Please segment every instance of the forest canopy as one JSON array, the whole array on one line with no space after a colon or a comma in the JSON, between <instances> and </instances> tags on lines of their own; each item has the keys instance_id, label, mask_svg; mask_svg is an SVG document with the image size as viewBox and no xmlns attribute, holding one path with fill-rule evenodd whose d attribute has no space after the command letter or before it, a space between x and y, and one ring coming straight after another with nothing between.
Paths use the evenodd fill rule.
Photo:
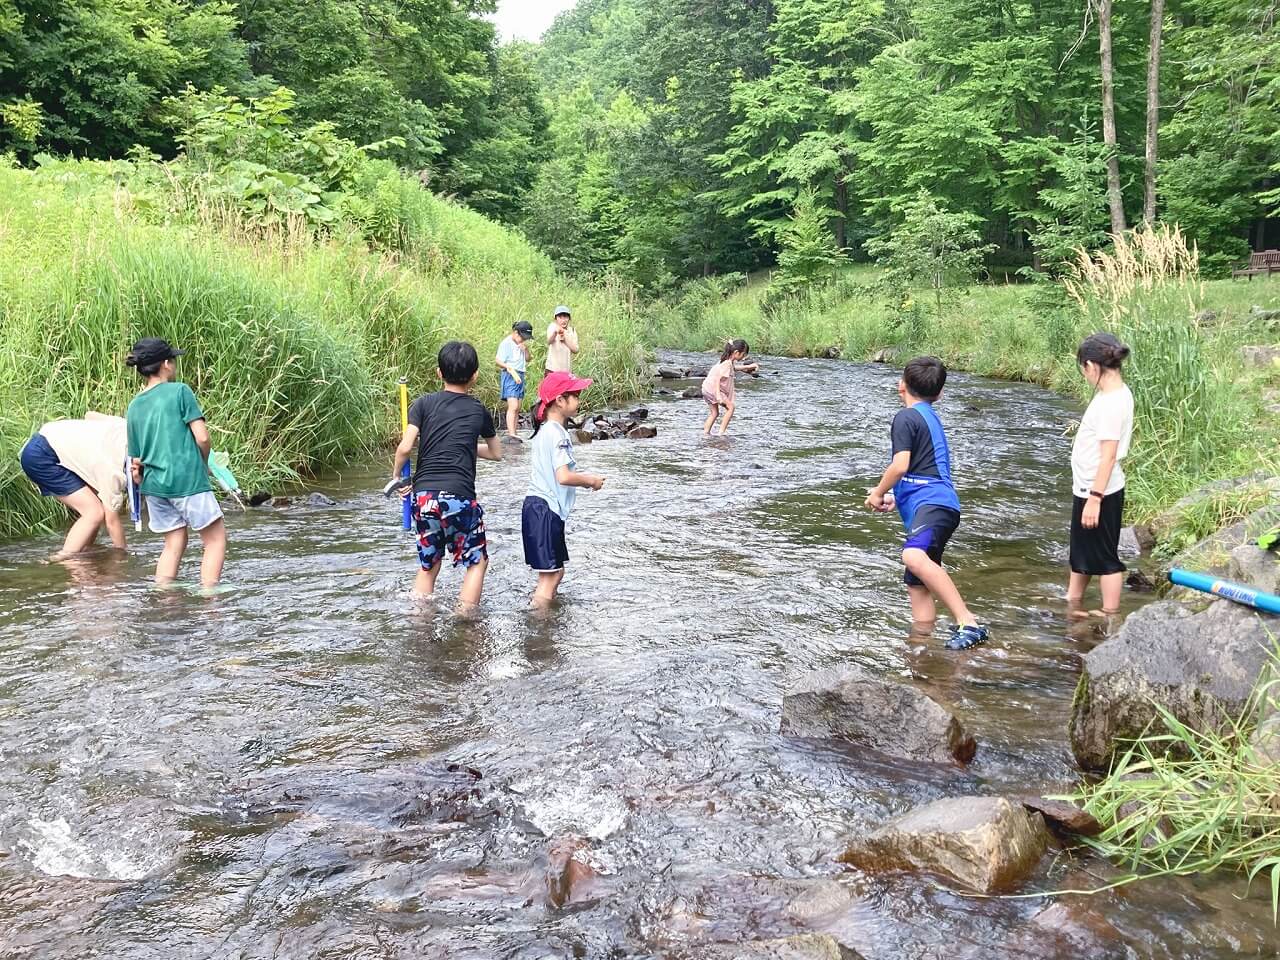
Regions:
<instances>
[{"instance_id":1,"label":"forest canopy","mask_svg":"<svg viewBox=\"0 0 1280 960\"><path fill-rule=\"evenodd\" d=\"M1280 245L1274 211L1280 200L1280 47L1274 23L1280 0L738 0L579 0L536 45L498 43L491 0L0 0L0 151L25 164L44 154L101 158L178 153L176 108L195 90L254 101L287 87L300 123L329 122L338 136L369 145L433 190L522 229L567 272L617 275L654 294L692 278L777 265L867 259L925 198L939 214L972 224L986 269L1051 274L1078 248L1104 244L1108 233L1150 220L1177 224L1199 248L1207 271L1222 271L1255 248Z\"/></svg>"}]
</instances>

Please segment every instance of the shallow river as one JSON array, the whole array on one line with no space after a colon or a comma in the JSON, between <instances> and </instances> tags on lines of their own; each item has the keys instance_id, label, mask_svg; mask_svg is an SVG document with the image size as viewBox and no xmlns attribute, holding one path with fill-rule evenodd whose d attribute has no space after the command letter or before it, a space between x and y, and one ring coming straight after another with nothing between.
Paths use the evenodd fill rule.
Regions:
<instances>
[{"instance_id":1,"label":"shallow river","mask_svg":"<svg viewBox=\"0 0 1280 960\"><path fill-rule=\"evenodd\" d=\"M966 518L947 557L963 594L993 629L993 643L960 655L909 638L894 519L865 513L862 493L885 463L897 372L836 362L767 360L765 377L743 383L731 437L703 440L701 401L650 402L658 439L580 446L579 463L609 476L604 492L581 495L568 531L572 559L561 605L546 619L525 612L532 581L519 549L519 511L529 467L522 449L479 471L493 557L481 615L472 622L406 604L415 559L392 504L377 494L386 467L359 469L314 484L338 505L231 513L227 591L211 598L147 585L159 538L143 534L125 559L104 551L76 565L41 565L55 539L0 547L0 956L67 958L698 958L701 944L827 930L868 958L1276 956L1267 890L1228 878L1157 883L1089 898L970 900L916 877L867 878L834 862L843 842L916 803L956 793L1063 789L1075 775L1064 733L1080 655L1101 639L1093 627L1069 628L1062 607L1068 405L1035 388L955 375L939 409L949 429ZM862 751L778 735L782 690L806 670L846 662L913 681L956 708L979 738L977 759L965 770L886 762ZM1094 887L1114 873L1095 859L1048 856L1029 888ZM577 885L567 903L547 892L548 857L575 836L598 878ZM458 575L441 575L442 596L456 595Z\"/></svg>"}]
</instances>

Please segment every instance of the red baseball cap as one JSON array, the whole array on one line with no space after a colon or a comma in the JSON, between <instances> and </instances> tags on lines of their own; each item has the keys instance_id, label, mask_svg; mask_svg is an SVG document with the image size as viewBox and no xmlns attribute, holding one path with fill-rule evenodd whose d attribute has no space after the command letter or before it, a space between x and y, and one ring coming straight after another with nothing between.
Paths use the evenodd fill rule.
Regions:
<instances>
[{"instance_id":1,"label":"red baseball cap","mask_svg":"<svg viewBox=\"0 0 1280 960\"><path fill-rule=\"evenodd\" d=\"M537 413L540 420L548 405L564 394L583 391L592 385L593 380L589 378L578 378L565 371L555 371L547 374L541 382L538 389L539 403Z\"/></svg>"}]
</instances>

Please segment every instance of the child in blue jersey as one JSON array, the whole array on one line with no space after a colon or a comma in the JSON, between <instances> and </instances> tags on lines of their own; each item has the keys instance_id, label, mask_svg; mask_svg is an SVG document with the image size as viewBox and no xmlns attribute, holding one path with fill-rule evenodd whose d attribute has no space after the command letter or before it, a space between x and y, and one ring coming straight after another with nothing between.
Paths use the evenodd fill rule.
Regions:
<instances>
[{"instance_id":1,"label":"child in blue jersey","mask_svg":"<svg viewBox=\"0 0 1280 960\"><path fill-rule=\"evenodd\" d=\"M960 503L951 479L949 450L942 425L932 407L941 394L946 378L946 366L937 357L918 357L907 363L897 389L905 408L894 417L891 430L893 458L877 486L869 490L865 505L881 513L898 508L908 535L902 553L913 621L918 629L931 630L936 617L935 599L943 601L956 621L946 647L951 650L967 649L988 639L988 629L979 625L941 564L944 549L960 522Z\"/></svg>"}]
</instances>

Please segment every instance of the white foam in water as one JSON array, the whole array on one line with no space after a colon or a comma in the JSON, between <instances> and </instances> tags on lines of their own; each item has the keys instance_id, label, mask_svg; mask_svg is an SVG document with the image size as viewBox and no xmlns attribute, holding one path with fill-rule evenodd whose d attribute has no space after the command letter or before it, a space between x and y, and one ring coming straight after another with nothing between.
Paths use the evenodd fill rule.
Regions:
<instances>
[{"instance_id":1,"label":"white foam in water","mask_svg":"<svg viewBox=\"0 0 1280 960\"><path fill-rule=\"evenodd\" d=\"M628 811L623 801L614 794L601 791L594 786L579 784L566 791L536 798L527 798L524 805L529 820L547 837L565 833L575 833L597 840L602 840L619 831L626 823Z\"/></svg>"},{"instance_id":2,"label":"white foam in water","mask_svg":"<svg viewBox=\"0 0 1280 960\"><path fill-rule=\"evenodd\" d=\"M150 857L140 856L146 848L145 838L139 838L138 849L127 851L114 846L96 850L75 836L69 823L64 817L46 821L34 818L27 822L33 834L22 844L27 850L34 867L47 875L76 877L88 879L135 880L146 876L164 861L154 845ZM118 834L121 839L128 839Z\"/></svg>"}]
</instances>

